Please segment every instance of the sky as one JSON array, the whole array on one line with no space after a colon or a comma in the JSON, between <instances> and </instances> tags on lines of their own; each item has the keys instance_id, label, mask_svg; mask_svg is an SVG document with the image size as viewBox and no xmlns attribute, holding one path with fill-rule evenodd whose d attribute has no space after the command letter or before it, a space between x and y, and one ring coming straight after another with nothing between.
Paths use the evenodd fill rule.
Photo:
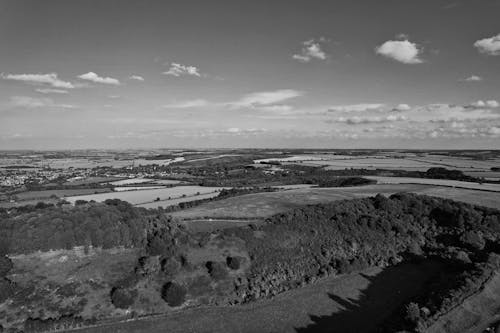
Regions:
<instances>
[{"instance_id":1,"label":"sky","mask_svg":"<svg viewBox=\"0 0 500 333\"><path fill-rule=\"evenodd\" d=\"M161 148L325 148L500 149L500 0L272 0L199 0L139 1L117 0L0 0L0 149Z\"/></svg>"}]
</instances>

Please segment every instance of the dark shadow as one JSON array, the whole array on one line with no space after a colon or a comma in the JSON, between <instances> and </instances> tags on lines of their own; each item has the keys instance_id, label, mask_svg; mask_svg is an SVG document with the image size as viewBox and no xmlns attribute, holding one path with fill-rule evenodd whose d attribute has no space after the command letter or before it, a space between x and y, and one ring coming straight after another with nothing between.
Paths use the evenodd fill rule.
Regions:
<instances>
[{"instance_id":1,"label":"dark shadow","mask_svg":"<svg viewBox=\"0 0 500 333\"><path fill-rule=\"evenodd\" d=\"M363 278L369 280L369 286L365 289L357 300L347 299L328 293L330 299L340 305L344 309L330 315L322 316L310 315L312 323L305 327L296 329L297 333L321 332L338 333L388 332L380 326L395 316L402 317L401 308L425 289L428 281L439 274L444 265L431 259L423 262L413 263L406 263L385 269L374 277L360 273Z\"/></svg>"}]
</instances>

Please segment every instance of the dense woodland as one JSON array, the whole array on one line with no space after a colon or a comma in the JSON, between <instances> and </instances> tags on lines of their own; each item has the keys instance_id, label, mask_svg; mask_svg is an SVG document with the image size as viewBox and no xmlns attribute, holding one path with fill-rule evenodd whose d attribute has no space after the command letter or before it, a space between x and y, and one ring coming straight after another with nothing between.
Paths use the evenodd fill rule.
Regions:
<instances>
[{"instance_id":1,"label":"dense woodland","mask_svg":"<svg viewBox=\"0 0 500 333\"><path fill-rule=\"evenodd\" d=\"M171 307L182 306L187 299L208 294L217 304L246 302L280 293L330 275L350 273L372 266L383 267L416 260L436 260L442 262L446 270L428 284L426 291L407 304L385 324L389 331L396 329L416 330L429 325L436 314L443 313L457 304L467 295L476 291L495 269L500 268L500 211L437 198L407 194L397 194L387 198L381 195L371 198L348 200L325 204L307 206L274 216L261 225L228 229L210 234L190 234L161 211L140 209L118 200L109 200L104 204L84 203L75 207L44 207L2 218L0 224L2 253L27 253L31 251L70 248L75 245L142 247L146 255L140 258L134 271L109 288L110 301L118 308L128 309L142 298L140 285L142 280L155 281L162 286L160 297ZM229 256L223 261L208 261L200 268L191 264L186 253L193 249L200 249L213 239L226 240L242 240L249 258ZM3 255L0 260L0 302L13 295L23 295L21 291L7 279L13 263ZM196 269L204 269L207 275L200 280L185 282L181 276ZM233 272L240 272L237 280ZM30 326L38 322L30 319Z\"/></svg>"},{"instance_id":2,"label":"dense woodland","mask_svg":"<svg viewBox=\"0 0 500 333\"><path fill-rule=\"evenodd\" d=\"M108 200L103 204L83 204L72 207L57 207L50 205L42 205L24 209L0 219L0 254L14 254L61 249L69 249L75 246L93 246L107 248L119 246L129 247L140 246L144 243L147 224L152 218L146 210L135 208L127 202L116 200ZM161 219L166 217L158 215L154 217Z\"/></svg>"}]
</instances>

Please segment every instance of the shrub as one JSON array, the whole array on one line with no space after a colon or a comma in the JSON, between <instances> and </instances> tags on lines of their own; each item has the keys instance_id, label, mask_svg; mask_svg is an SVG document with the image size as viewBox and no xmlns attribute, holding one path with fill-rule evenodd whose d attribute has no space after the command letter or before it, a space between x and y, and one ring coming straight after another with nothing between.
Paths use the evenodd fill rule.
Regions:
<instances>
[{"instance_id":1,"label":"shrub","mask_svg":"<svg viewBox=\"0 0 500 333\"><path fill-rule=\"evenodd\" d=\"M176 307L182 305L184 302L187 291L185 287L181 285L174 282L168 282L163 286L162 291L162 298L166 301L169 306Z\"/></svg>"},{"instance_id":2,"label":"shrub","mask_svg":"<svg viewBox=\"0 0 500 333\"><path fill-rule=\"evenodd\" d=\"M114 306L118 308L125 309L129 308L134 302L137 295L137 291L133 290L134 291L130 291L126 289L120 288L116 288L116 287L112 289L110 294L111 300Z\"/></svg>"},{"instance_id":3,"label":"shrub","mask_svg":"<svg viewBox=\"0 0 500 333\"><path fill-rule=\"evenodd\" d=\"M0 256L0 278L5 276L10 270L13 266L13 265L10 259L6 256Z\"/></svg>"},{"instance_id":4,"label":"shrub","mask_svg":"<svg viewBox=\"0 0 500 333\"><path fill-rule=\"evenodd\" d=\"M473 231L469 231L467 232L466 232L462 235L461 240L464 244L466 246L475 250L481 250L483 249L485 245L485 241L482 236L482 235L477 232Z\"/></svg>"},{"instance_id":5,"label":"shrub","mask_svg":"<svg viewBox=\"0 0 500 333\"><path fill-rule=\"evenodd\" d=\"M411 302L413 303L409 303L406 307L406 319L412 323L415 324L419 321L421 317L420 314L420 309L418 305L418 304Z\"/></svg>"},{"instance_id":6,"label":"shrub","mask_svg":"<svg viewBox=\"0 0 500 333\"><path fill-rule=\"evenodd\" d=\"M206 266L211 277L215 280L219 280L224 279L227 275L227 271L223 264L220 262L216 262L210 261L206 263Z\"/></svg>"},{"instance_id":7,"label":"shrub","mask_svg":"<svg viewBox=\"0 0 500 333\"><path fill-rule=\"evenodd\" d=\"M11 296L13 295L14 291L14 284L7 280L2 278L0 278L0 303L2 303Z\"/></svg>"},{"instance_id":8,"label":"shrub","mask_svg":"<svg viewBox=\"0 0 500 333\"><path fill-rule=\"evenodd\" d=\"M241 264L240 262L240 258L238 257L227 257L226 261L227 265L230 269L235 270L239 269Z\"/></svg>"},{"instance_id":9,"label":"shrub","mask_svg":"<svg viewBox=\"0 0 500 333\"><path fill-rule=\"evenodd\" d=\"M161 270L166 274L170 276L174 276L179 270L181 266L180 262L175 258L171 257L170 258L166 258L162 259L161 264Z\"/></svg>"}]
</instances>

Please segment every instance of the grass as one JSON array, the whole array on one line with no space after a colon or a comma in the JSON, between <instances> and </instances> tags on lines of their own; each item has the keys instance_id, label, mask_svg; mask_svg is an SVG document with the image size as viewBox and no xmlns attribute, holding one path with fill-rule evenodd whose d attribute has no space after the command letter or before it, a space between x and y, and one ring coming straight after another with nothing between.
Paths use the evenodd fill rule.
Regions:
<instances>
[{"instance_id":1,"label":"grass","mask_svg":"<svg viewBox=\"0 0 500 333\"><path fill-rule=\"evenodd\" d=\"M132 271L135 267L140 249L123 249L119 248L103 250L98 248L89 250L88 255L84 253L83 247L78 247L72 250L61 250L45 252L37 252L26 255L18 255L10 257L15 267L9 272L9 278L25 290L29 290L13 297L13 302L6 302L0 305L0 313L4 313L7 317L15 318L15 321L21 323L29 316L52 314L56 315L65 308L71 308L73 312L81 314L84 319L90 319L95 315L97 307L102 315L111 316L116 310L109 301L109 291L113 283ZM26 308L30 311L20 311L20 308ZM16 324L10 321L9 325Z\"/></svg>"},{"instance_id":2,"label":"grass","mask_svg":"<svg viewBox=\"0 0 500 333\"><path fill-rule=\"evenodd\" d=\"M222 188L218 187L187 186L186 186L178 186L176 187L157 189L134 191L114 192L108 193L77 196L68 197L67 200L73 203L77 200L84 200L88 201L92 200L100 202L110 199L118 199L126 201L134 205L137 205L152 202L158 198L162 201L175 198L180 198L183 196L192 196L195 201L197 198L197 193L204 194L216 192Z\"/></svg>"},{"instance_id":3,"label":"grass","mask_svg":"<svg viewBox=\"0 0 500 333\"><path fill-rule=\"evenodd\" d=\"M89 195L97 193L106 193L112 191L107 188L85 189L67 189L55 190L35 191L31 191L23 192L16 194L17 198L20 200L32 200L48 198L54 195L58 197L67 197L81 195Z\"/></svg>"},{"instance_id":4,"label":"grass","mask_svg":"<svg viewBox=\"0 0 500 333\"><path fill-rule=\"evenodd\" d=\"M379 193L389 195L399 192L410 192L440 197L493 208L497 208L500 201L500 193L475 190L436 186L421 184L377 184L364 186L336 188L303 188L277 192L269 192L244 195L202 204L196 207L172 213L173 216L184 220L197 220L198 225L203 220L209 224L213 222L214 228L218 228L220 223L211 221L207 219L229 220L234 219L238 220L245 219L252 220L265 218L304 205L330 202L338 200L373 196Z\"/></svg>"},{"instance_id":5,"label":"grass","mask_svg":"<svg viewBox=\"0 0 500 333\"><path fill-rule=\"evenodd\" d=\"M289 291L270 299L265 299L250 303L231 307L202 307L185 310L163 316L151 317L136 321L110 324L81 330L81 332L111 332L134 333L155 331L162 332L239 332L243 333L264 332L330 332L333 326L337 332L369 332L374 326L390 316L400 305L419 291L426 279L438 271L438 266L425 264L419 265L409 264L386 269L370 268L362 272L336 277L329 277L307 286Z\"/></svg>"}]
</instances>

